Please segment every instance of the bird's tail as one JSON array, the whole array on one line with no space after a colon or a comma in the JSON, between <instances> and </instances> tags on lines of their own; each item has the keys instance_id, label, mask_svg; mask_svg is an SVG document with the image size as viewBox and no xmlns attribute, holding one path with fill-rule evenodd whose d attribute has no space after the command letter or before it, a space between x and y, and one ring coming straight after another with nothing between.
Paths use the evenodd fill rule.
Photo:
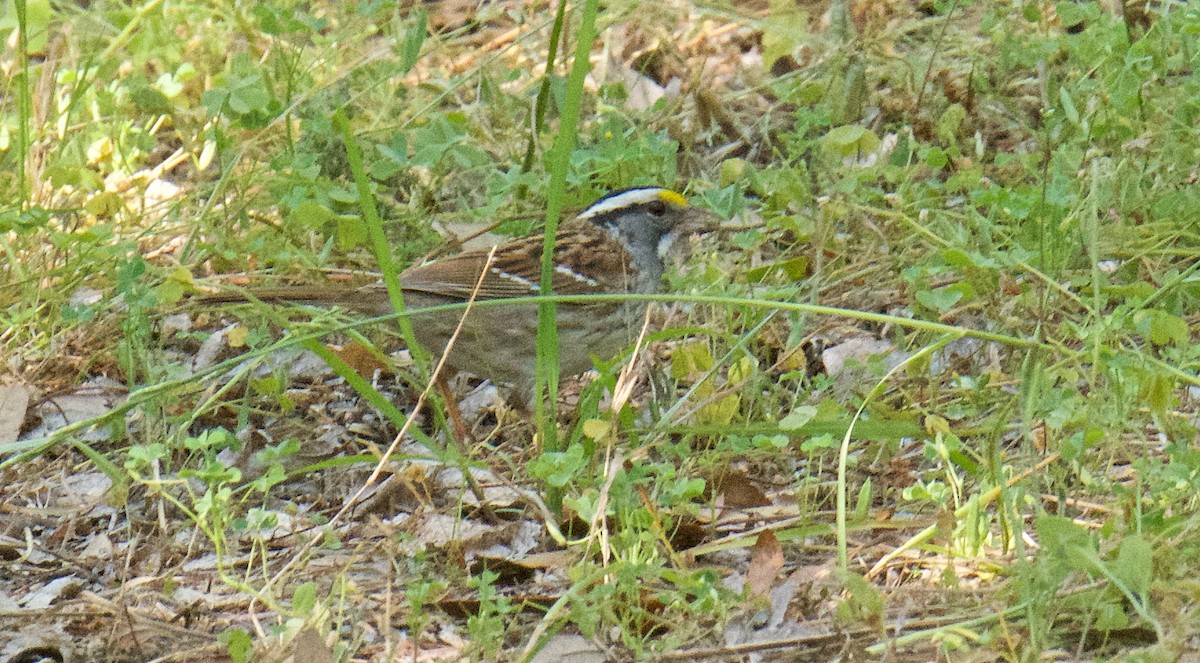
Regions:
<instances>
[{"instance_id":1,"label":"bird's tail","mask_svg":"<svg viewBox=\"0 0 1200 663\"><path fill-rule=\"evenodd\" d=\"M192 299L203 304L238 303L291 303L331 308L338 307L370 313L385 313L391 310L387 295L382 285L359 285L331 284L327 285L306 285L237 289L229 289L197 295Z\"/></svg>"}]
</instances>

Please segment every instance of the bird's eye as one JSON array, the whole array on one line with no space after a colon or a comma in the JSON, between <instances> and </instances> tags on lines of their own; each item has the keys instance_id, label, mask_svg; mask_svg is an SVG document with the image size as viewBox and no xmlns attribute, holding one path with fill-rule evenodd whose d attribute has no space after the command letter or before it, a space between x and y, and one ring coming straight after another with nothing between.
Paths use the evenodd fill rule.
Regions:
<instances>
[{"instance_id":1,"label":"bird's eye","mask_svg":"<svg viewBox=\"0 0 1200 663\"><path fill-rule=\"evenodd\" d=\"M652 201L647 208L650 214L657 217L663 216L666 212L666 204L662 201Z\"/></svg>"}]
</instances>

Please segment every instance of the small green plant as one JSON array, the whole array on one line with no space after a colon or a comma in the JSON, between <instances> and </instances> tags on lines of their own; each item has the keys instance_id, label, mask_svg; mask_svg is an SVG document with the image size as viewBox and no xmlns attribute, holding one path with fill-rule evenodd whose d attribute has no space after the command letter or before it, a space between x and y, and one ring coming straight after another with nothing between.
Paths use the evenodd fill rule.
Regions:
<instances>
[{"instance_id":1,"label":"small green plant","mask_svg":"<svg viewBox=\"0 0 1200 663\"><path fill-rule=\"evenodd\" d=\"M406 578L404 595L408 610L406 616L406 620L409 636L419 647L426 627L431 623L434 616L430 611L430 606L445 593L448 584L443 580L434 580L430 578L432 562L424 552L418 552L410 557L393 561L399 568L400 577Z\"/></svg>"},{"instance_id":2,"label":"small green plant","mask_svg":"<svg viewBox=\"0 0 1200 663\"><path fill-rule=\"evenodd\" d=\"M480 657L489 660L494 659L498 656L505 644L509 621L518 610L508 598L498 592L494 582L500 577L498 573L485 569L478 574L472 576L468 584L478 595L479 605L478 611L467 618L467 625L471 640Z\"/></svg>"}]
</instances>

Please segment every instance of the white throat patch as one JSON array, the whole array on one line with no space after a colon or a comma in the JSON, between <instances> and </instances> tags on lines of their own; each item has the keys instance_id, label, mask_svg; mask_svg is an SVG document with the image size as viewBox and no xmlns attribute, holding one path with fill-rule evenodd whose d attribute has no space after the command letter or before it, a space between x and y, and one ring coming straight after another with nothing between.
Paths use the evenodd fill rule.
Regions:
<instances>
[{"instance_id":1,"label":"white throat patch","mask_svg":"<svg viewBox=\"0 0 1200 663\"><path fill-rule=\"evenodd\" d=\"M664 234L660 239L657 245L656 249L657 255L664 260L672 245L678 237L678 234L674 229Z\"/></svg>"}]
</instances>

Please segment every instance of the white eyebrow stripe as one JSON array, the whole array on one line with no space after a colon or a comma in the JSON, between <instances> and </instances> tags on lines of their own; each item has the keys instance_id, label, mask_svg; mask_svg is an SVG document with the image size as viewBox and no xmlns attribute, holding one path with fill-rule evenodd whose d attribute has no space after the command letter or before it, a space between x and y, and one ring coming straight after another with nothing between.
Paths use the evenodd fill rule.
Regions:
<instances>
[{"instance_id":1,"label":"white eyebrow stripe","mask_svg":"<svg viewBox=\"0 0 1200 663\"><path fill-rule=\"evenodd\" d=\"M605 214L614 210L640 204L645 204L661 199L661 188L633 189L598 201L579 214L578 219L584 220Z\"/></svg>"},{"instance_id":2,"label":"white eyebrow stripe","mask_svg":"<svg viewBox=\"0 0 1200 663\"><path fill-rule=\"evenodd\" d=\"M585 275L575 271L567 266L560 264L556 264L554 269L557 273L565 275L591 286L598 286L598 281Z\"/></svg>"},{"instance_id":3,"label":"white eyebrow stripe","mask_svg":"<svg viewBox=\"0 0 1200 663\"><path fill-rule=\"evenodd\" d=\"M515 282L525 287L534 292L540 292L540 284L534 282L519 275L507 272L497 267L491 267L490 271L498 277Z\"/></svg>"}]
</instances>

